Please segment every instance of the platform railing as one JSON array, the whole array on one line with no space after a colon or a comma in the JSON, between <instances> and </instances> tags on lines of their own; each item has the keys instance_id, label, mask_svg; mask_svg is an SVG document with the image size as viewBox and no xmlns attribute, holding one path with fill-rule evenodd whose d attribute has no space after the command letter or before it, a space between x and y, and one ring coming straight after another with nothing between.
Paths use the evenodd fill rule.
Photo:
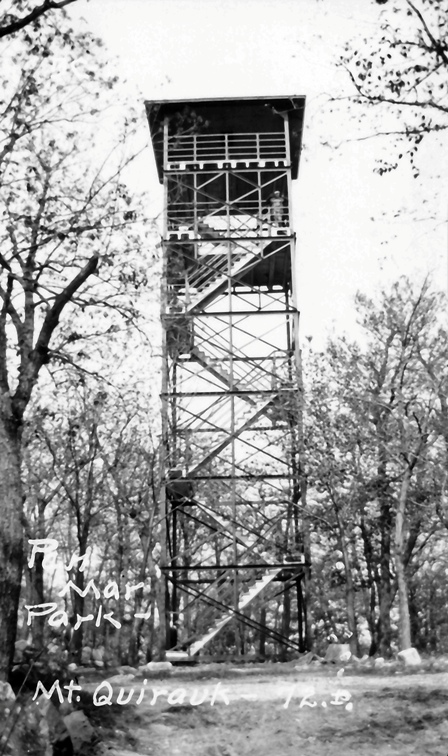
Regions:
<instances>
[{"instance_id":1,"label":"platform railing","mask_svg":"<svg viewBox=\"0 0 448 756\"><path fill-rule=\"evenodd\" d=\"M247 163L262 161L287 161L287 146L284 132L267 132L265 133L206 134L173 135L169 138L166 155L167 164L165 170L178 164L234 162L234 161Z\"/></svg>"},{"instance_id":2,"label":"platform railing","mask_svg":"<svg viewBox=\"0 0 448 756\"><path fill-rule=\"evenodd\" d=\"M235 203L235 208L229 209L221 203L216 203L216 208L211 207L210 203L198 203L194 206L188 207L185 203L173 204L167 214L168 238L171 231L179 231L193 238L205 239L232 236L255 235L265 228L271 227L289 228L290 224L289 213L286 207L282 213L280 221L273 217L267 200L261 204L249 201Z\"/></svg>"}]
</instances>

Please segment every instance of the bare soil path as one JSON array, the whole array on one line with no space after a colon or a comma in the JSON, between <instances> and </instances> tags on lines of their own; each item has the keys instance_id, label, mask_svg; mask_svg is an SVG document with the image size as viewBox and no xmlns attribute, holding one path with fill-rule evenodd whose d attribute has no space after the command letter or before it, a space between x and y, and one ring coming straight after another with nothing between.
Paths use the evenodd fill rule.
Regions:
<instances>
[{"instance_id":1,"label":"bare soil path","mask_svg":"<svg viewBox=\"0 0 448 756\"><path fill-rule=\"evenodd\" d=\"M122 701L134 690L129 703L121 704L108 753L114 756L178 756L340 756L409 756L448 756L448 673L414 673L365 670L361 672L332 666L297 668L293 664L276 665L265 673L244 668L204 679L194 679L194 673L177 669L171 677L123 686ZM119 694L119 687L114 686L114 702Z\"/></svg>"}]
</instances>

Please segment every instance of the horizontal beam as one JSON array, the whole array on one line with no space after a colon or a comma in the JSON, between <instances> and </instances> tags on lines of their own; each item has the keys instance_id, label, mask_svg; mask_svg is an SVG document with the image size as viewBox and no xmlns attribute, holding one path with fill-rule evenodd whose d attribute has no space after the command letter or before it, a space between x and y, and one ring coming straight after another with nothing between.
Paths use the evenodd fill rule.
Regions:
<instances>
[{"instance_id":1,"label":"horizontal beam","mask_svg":"<svg viewBox=\"0 0 448 756\"><path fill-rule=\"evenodd\" d=\"M218 243L253 242L268 242L277 241L281 242L286 241L294 241L295 237L295 233L272 235L257 235L249 236L245 234L238 235L237 231L231 236L223 236L217 235L211 238L193 237L188 237L186 231L184 234L185 238L181 239L166 239L162 240L162 246L167 247L175 245L180 245L185 246L186 243L202 245L213 243ZM183 232L172 232L181 234Z\"/></svg>"},{"instance_id":2,"label":"horizontal beam","mask_svg":"<svg viewBox=\"0 0 448 756\"><path fill-rule=\"evenodd\" d=\"M201 579L176 579L176 584L178 585L199 584L210 584L215 582L215 578L205 578Z\"/></svg>"},{"instance_id":3,"label":"horizontal beam","mask_svg":"<svg viewBox=\"0 0 448 756\"><path fill-rule=\"evenodd\" d=\"M209 480L250 480L261 481L270 479L279 480L288 480L292 479L292 475L270 474L262 474L258 475L254 474L248 475L204 475L186 476L182 478L182 481Z\"/></svg>"},{"instance_id":4,"label":"horizontal beam","mask_svg":"<svg viewBox=\"0 0 448 756\"><path fill-rule=\"evenodd\" d=\"M299 392L298 387L293 387L285 389L248 390L243 390L227 389L212 391L186 392L174 391L176 392L163 392L159 395L163 398L170 397L192 397L232 395L234 396L255 395L273 395L277 396L283 393Z\"/></svg>"},{"instance_id":5,"label":"horizontal beam","mask_svg":"<svg viewBox=\"0 0 448 756\"><path fill-rule=\"evenodd\" d=\"M244 357L240 356L232 355L232 362L241 362L245 363L258 362L268 362L272 360L272 353L264 356ZM278 353L281 353L281 357L286 360L289 357L293 357L294 353L292 350L282 349L284 350L278 350ZM184 362L190 362L192 361L190 357L186 359L178 359L176 363L181 364ZM211 336L208 341L212 341ZM271 374L271 371L268 371L268 374Z\"/></svg>"},{"instance_id":6,"label":"horizontal beam","mask_svg":"<svg viewBox=\"0 0 448 756\"><path fill-rule=\"evenodd\" d=\"M177 159L172 159L163 172L171 177L176 176L183 177L191 173L222 174L228 172L241 174L246 173L253 175L255 173L270 173L281 174L280 178L286 176L291 167L290 163L286 162L285 158L273 157L260 158L259 160L245 157L225 159L204 159L197 158L194 162ZM277 161L282 161L283 165L279 166L271 165L261 166L259 162L272 163ZM187 168L171 167L172 166L186 163ZM251 166L246 166L247 159L251 162ZM238 165L231 166L232 161ZM200 167L200 163L204 163L204 167Z\"/></svg>"},{"instance_id":7,"label":"horizontal beam","mask_svg":"<svg viewBox=\"0 0 448 756\"><path fill-rule=\"evenodd\" d=\"M180 317L183 319L189 318L218 317L228 317L264 315L278 315L299 314L297 308L285 308L272 310L266 309L236 310L215 311L205 312L200 310L196 310L193 308L187 312L180 313ZM172 314L168 313L172 318Z\"/></svg>"},{"instance_id":8,"label":"horizontal beam","mask_svg":"<svg viewBox=\"0 0 448 756\"><path fill-rule=\"evenodd\" d=\"M231 569L239 570L248 569L261 569L265 570L276 569L303 568L309 565L304 561L300 562L295 561L286 563L282 562L270 564L264 563L233 564L219 565L202 565L202 564L186 566L160 566L160 569L164 571L201 571L205 570L220 571L224 571Z\"/></svg>"},{"instance_id":9,"label":"horizontal beam","mask_svg":"<svg viewBox=\"0 0 448 756\"><path fill-rule=\"evenodd\" d=\"M230 432L230 428L228 431L226 429L213 427L214 428L202 427L187 427L183 428L180 424L175 429L175 435L180 438L185 438L192 434L204 433L211 434L220 434ZM251 431L264 432L273 432L287 429L291 431L291 425L284 420L282 425L279 421L276 425L265 425L261 426L257 425L251 427ZM200 420L201 416L196 419Z\"/></svg>"}]
</instances>

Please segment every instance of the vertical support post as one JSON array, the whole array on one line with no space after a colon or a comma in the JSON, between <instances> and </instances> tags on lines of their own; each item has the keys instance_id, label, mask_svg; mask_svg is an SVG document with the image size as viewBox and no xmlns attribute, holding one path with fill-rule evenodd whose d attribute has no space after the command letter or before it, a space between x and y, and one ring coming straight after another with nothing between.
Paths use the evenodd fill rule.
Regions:
<instances>
[{"instance_id":1,"label":"vertical support post","mask_svg":"<svg viewBox=\"0 0 448 756\"><path fill-rule=\"evenodd\" d=\"M166 283L167 253L167 246L163 244L163 272L161 283L162 348L163 357L162 362L161 403L161 421L162 427L159 459L160 469L160 521L161 567L168 568L168 511L167 484L166 478L169 455L168 417L168 401L167 397L168 389L167 341L165 316L167 308L167 287ZM168 640L167 634L169 625L169 603L168 574L166 570L162 570L161 581L160 599L158 604L159 622L159 635L157 647L157 655L163 659Z\"/></svg>"},{"instance_id":2,"label":"vertical support post","mask_svg":"<svg viewBox=\"0 0 448 756\"><path fill-rule=\"evenodd\" d=\"M303 380L301 356L299 345L299 316L297 299L296 256L295 242L291 246L291 301L293 312L289 319L290 329L289 334L294 361L294 379L297 384L297 404L295 411L297 418L296 428L292 431L295 448L292 449L293 499L295 526L295 540L300 532L302 541L300 548L308 564L310 560L310 542L309 525L306 515L306 504L307 482L305 466L305 454L303 412ZM306 569L303 578L305 590L305 597L300 579L297 586L297 605L299 628L299 637L301 646L307 647L311 638L306 615L306 586L308 574ZM288 176L288 221L291 232L295 240L294 224L292 214L292 180L290 170ZM289 130L289 123L285 118L285 138L287 163L291 162ZM301 517L299 517L299 503L300 501ZM299 546L296 540L294 546Z\"/></svg>"},{"instance_id":3,"label":"vertical support post","mask_svg":"<svg viewBox=\"0 0 448 756\"><path fill-rule=\"evenodd\" d=\"M231 462L231 482L232 532L233 560L238 565L238 550L236 532L237 515L236 510L236 479L235 436L235 397L233 393L234 385L234 352L233 337L232 280L232 256L233 246L230 240L231 232L231 203L229 173L226 169L225 175L226 189L225 195L226 199L227 253L227 289L229 306L228 325L228 344L230 404ZM239 601L239 576L237 568L233 572L233 610L238 613ZM241 653L241 644L240 621L236 616L234 620L235 643L237 656ZM225 156L228 157L228 135L225 134Z\"/></svg>"},{"instance_id":4,"label":"vertical support post","mask_svg":"<svg viewBox=\"0 0 448 756\"><path fill-rule=\"evenodd\" d=\"M167 568L169 563L168 544L169 537L168 532L169 523L168 518L167 475L170 453L169 433L168 376L167 324L166 317L168 310L168 300L167 283L169 246L164 242L163 249L161 288L162 349L161 421L162 429L161 437L160 456L161 484L160 489L161 541L161 566ZM168 570L162 570L161 581L161 599L159 607L159 632L158 655L162 658L169 645L169 628L170 610L169 579ZM164 172L164 192L163 239L168 239L168 222L167 213L169 205L168 200L168 175ZM168 161L168 119L165 119L163 127L164 135L163 144L164 158L164 167Z\"/></svg>"},{"instance_id":5,"label":"vertical support post","mask_svg":"<svg viewBox=\"0 0 448 756\"><path fill-rule=\"evenodd\" d=\"M303 597L301 580L299 577L296 581L297 602L298 620L298 625L299 647L301 654L306 650L306 645L304 631L304 616Z\"/></svg>"}]
</instances>

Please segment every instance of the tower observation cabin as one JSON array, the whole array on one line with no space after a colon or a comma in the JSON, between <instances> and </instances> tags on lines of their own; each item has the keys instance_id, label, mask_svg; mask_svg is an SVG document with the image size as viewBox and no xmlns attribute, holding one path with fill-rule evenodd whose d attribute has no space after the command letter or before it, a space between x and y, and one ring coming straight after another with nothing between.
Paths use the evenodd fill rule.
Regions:
<instances>
[{"instance_id":1,"label":"tower observation cabin","mask_svg":"<svg viewBox=\"0 0 448 756\"><path fill-rule=\"evenodd\" d=\"M305 588L307 569L301 513L301 401L296 288L295 244L290 189L298 174L305 101L301 96L284 97L148 102L146 106L159 178L164 187L162 311L163 337L162 432L162 568L164 576L167 659L179 655L219 657L257 655L286 659L289 652L306 650L306 603Z\"/></svg>"}]
</instances>

